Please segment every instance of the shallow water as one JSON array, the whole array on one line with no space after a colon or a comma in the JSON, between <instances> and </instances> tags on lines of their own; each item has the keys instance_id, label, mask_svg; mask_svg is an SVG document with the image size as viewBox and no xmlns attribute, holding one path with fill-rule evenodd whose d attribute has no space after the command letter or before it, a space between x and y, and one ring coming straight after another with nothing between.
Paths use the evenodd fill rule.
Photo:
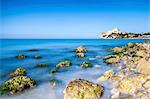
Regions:
<instances>
[{"instance_id":1,"label":"shallow water","mask_svg":"<svg viewBox=\"0 0 150 99\"><path fill-rule=\"evenodd\" d=\"M128 43L129 42L137 42L150 41L150 40L146 39L135 39L113 40L91 39L50 39L52 40L45 39L47 40L41 39L26 39L20 40L12 39L14 40L8 39L4 39L6 40L0 40L1 44L0 53L0 63L1 61L0 68L0 86L5 80L9 79L7 75L11 71L17 69L15 68L21 67L25 68L27 71L27 75L37 81L37 86L33 89L27 90L24 92L20 94L13 96L0 96L0 98L7 99L63 99L63 91L68 82L76 78L83 78L91 81L96 83L97 81L96 79L107 70L112 69L117 70L117 68L113 67L110 66L112 65L108 65L103 62L103 57L106 55L111 54L111 52L107 52L106 49L117 46L122 46ZM70 67L62 69L60 69L56 75L52 75L49 73L50 69L54 68L55 66L59 61L66 60L66 59L72 61L73 65ZM88 50L88 51L85 58L78 58L74 57L76 53L71 50L81 45L84 45ZM101 97L104 99L109 99L110 95L109 90L112 86L108 83L110 82L106 82L101 84L104 86L105 91L103 96ZM85 69L80 68L80 64L85 60L91 62L94 66L93 68ZM49 63L49 67L43 68L38 68L35 66L39 63L44 63ZM19 60L14 57L19 54L24 54L28 56L26 59ZM40 59L34 59L31 57L35 55L40 55L44 58ZM29 52L30 49L39 49L39 51ZM95 58L96 56L100 56L94 60L89 60L89 58ZM55 83L55 87L53 87L54 83L53 80L57 80L58 83Z\"/></svg>"}]
</instances>

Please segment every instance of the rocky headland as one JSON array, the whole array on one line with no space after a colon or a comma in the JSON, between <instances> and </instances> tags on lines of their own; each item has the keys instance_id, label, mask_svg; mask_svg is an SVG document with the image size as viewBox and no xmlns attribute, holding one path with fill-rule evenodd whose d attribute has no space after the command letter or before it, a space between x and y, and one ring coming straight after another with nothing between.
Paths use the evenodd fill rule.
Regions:
<instances>
[{"instance_id":1,"label":"rocky headland","mask_svg":"<svg viewBox=\"0 0 150 99\"><path fill-rule=\"evenodd\" d=\"M105 39L137 39L146 38L150 38L150 33L149 32L147 33L137 33L125 32L121 32L119 28L115 28L112 30L110 30L106 32L102 32L100 35L100 38Z\"/></svg>"}]
</instances>

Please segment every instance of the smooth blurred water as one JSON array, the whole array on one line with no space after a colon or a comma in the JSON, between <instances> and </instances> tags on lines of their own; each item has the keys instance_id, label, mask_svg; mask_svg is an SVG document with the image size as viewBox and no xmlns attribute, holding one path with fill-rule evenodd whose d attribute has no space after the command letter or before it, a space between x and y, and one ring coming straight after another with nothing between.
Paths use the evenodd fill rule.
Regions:
<instances>
[{"instance_id":1,"label":"smooth blurred water","mask_svg":"<svg viewBox=\"0 0 150 99\"><path fill-rule=\"evenodd\" d=\"M37 85L34 89L28 90L18 95L13 96L3 97L1 95L1 98L8 99L63 99L63 91L68 82L76 78L83 78L91 81L96 83L97 81L96 79L107 70L111 69L118 70L114 67L111 67L111 65L108 65L103 62L103 58L106 54L107 55L112 53L105 50L112 47L121 46L122 46L130 42L134 42L132 43L139 42L150 41L149 39L117 39L119 40L109 39L106 40L102 39L1 39L0 42L1 42L0 55L0 85L9 78L7 74L19 67L24 67L27 71L27 75L37 81ZM64 60L68 60L72 61L73 65L70 67L58 70L58 74L57 72L56 75L52 75L48 72L53 68L54 68L57 63ZM88 50L88 51L85 58L76 58L75 55L76 53L72 50L81 45L84 45ZM104 83L106 84L101 84L104 86L105 90L105 94L103 95L103 99L109 99L109 91L108 91L111 87L109 83ZM80 65L83 61L87 61L91 62L94 66L93 68L85 69L81 68ZM50 67L42 68L38 68L35 66L39 63L48 63ZM19 54L24 54L28 56L26 59L16 59L15 56ZM49 81L52 79L56 79L58 82L55 87L51 86L54 84ZM44 58L40 59L33 59L32 57L36 55L40 55ZM37 49L40 51L31 52L27 51L31 49ZM101 57L94 59L96 60L89 60L89 58L96 58L94 57L99 56Z\"/></svg>"}]
</instances>

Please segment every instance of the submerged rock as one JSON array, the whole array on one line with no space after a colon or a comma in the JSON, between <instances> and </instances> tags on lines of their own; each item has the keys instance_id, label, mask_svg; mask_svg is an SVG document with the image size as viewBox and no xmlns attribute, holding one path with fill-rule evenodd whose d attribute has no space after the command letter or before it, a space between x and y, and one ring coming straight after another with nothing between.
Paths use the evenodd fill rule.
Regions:
<instances>
[{"instance_id":1,"label":"submerged rock","mask_svg":"<svg viewBox=\"0 0 150 99\"><path fill-rule=\"evenodd\" d=\"M81 46L77 48L73 51L80 53L87 52L87 49L83 46Z\"/></svg>"},{"instance_id":2,"label":"submerged rock","mask_svg":"<svg viewBox=\"0 0 150 99\"><path fill-rule=\"evenodd\" d=\"M82 58L85 57L85 54L83 53L78 53L77 52L76 57Z\"/></svg>"},{"instance_id":3,"label":"submerged rock","mask_svg":"<svg viewBox=\"0 0 150 99\"><path fill-rule=\"evenodd\" d=\"M21 59L26 59L24 58L28 57L23 54L20 54L16 56L16 58Z\"/></svg>"},{"instance_id":4,"label":"submerged rock","mask_svg":"<svg viewBox=\"0 0 150 99\"><path fill-rule=\"evenodd\" d=\"M73 64L69 61L63 61L59 63L55 66L58 67L68 67L72 65Z\"/></svg>"},{"instance_id":5,"label":"submerged rock","mask_svg":"<svg viewBox=\"0 0 150 99\"><path fill-rule=\"evenodd\" d=\"M17 69L10 73L11 78L12 77L17 76L26 75L26 70L23 68L17 68Z\"/></svg>"},{"instance_id":6,"label":"submerged rock","mask_svg":"<svg viewBox=\"0 0 150 99\"><path fill-rule=\"evenodd\" d=\"M50 70L51 75L52 74L55 74L57 72L56 68L54 68Z\"/></svg>"},{"instance_id":7,"label":"submerged rock","mask_svg":"<svg viewBox=\"0 0 150 99\"><path fill-rule=\"evenodd\" d=\"M91 62L86 61L82 63L81 66L81 67L86 68L90 68L94 66L90 63Z\"/></svg>"},{"instance_id":8,"label":"submerged rock","mask_svg":"<svg viewBox=\"0 0 150 99\"><path fill-rule=\"evenodd\" d=\"M99 99L101 96L103 92L103 90L102 86L101 86L97 84L95 84L87 80L81 79L76 79L72 81L66 86L66 87L64 91L64 99Z\"/></svg>"},{"instance_id":9,"label":"submerged rock","mask_svg":"<svg viewBox=\"0 0 150 99\"><path fill-rule=\"evenodd\" d=\"M36 84L36 82L30 78L26 76L17 76L15 77L14 77L5 82L4 83L0 88L1 90L1 94L14 94L24 91L26 89L34 87Z\"/></svg>"},{"instance_id":10,"label":"submerged rock","mask_svg":"<svg viewBox=\"0 0 150 99\"><path fill-rule=\"evenodd\" d=\"M40 51L38 50L40 49L31 49L27 51L31 52Z\"/></svg>"},{"instance_id":11,"label":"submerged rock","mask_svg":"<svg viewBox=\"0 0 150 99\"><path fill-rule=\"evenodd\" d=\"M48 67L50 65L46 63L41 63L36 65L38 66L36 67Z\"/></svg>"},{"instance_id":12,"label":"submerged rock","mask_svg":"<svg viewBox=\"0 0 150 99\"><path fill-rule=\"evenodd\" d=\"M37 55L32 57L35 59L41 59L43 57L39 55Z\"/></svg>"}]
</instances>

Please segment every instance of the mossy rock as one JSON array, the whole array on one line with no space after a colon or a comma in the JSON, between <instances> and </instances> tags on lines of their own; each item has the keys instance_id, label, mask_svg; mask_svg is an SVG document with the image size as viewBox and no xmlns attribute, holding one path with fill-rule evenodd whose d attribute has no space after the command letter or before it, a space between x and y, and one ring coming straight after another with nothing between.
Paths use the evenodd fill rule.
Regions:
<instances>
[{"instance_id":1,"label":"mossy rock","mask_svg":"<svg viewBox=\"0 0 150 99\"><path fill-rule=\"evenodd\" d=\"M22 76L26 75L26 70L23 68L17 68L17 69L10 73L11 78L12 77L17 76Z\"/></svg>"},{"instance_id":2,"label":"mossy rock","mask_svg":"<svg viewBox=\"0 0 150 99\"><path fill-rule=\"evenodd\" d=\"M59 68L64 67L68 67L72 65L71 61L64 61L60 62L55 66Z\"/></svg>"},{"instance_id":3,"label":"mossy rock","mask_svg":"<svg viewBox=\"0 0 150 99\"><path fill-rule=\"evenodd\" d=\"M107 57L106 55L103 59L105 63L110 64L115 64L119 62L120 61L120 57L116 55L108 55Z\"/></svg>"},{"instance_id":4,"label":"mossy rock","mask_svg":"<svg viewBox=\"0 0 150 99\"><path fill-rule=\"evenodd\" d=\"M91 62L86 61L82 63L81 66L83 68L90 68L94 66L90 63Z\"/></svg>"},{"instance_id":5,"label":"mossy rock","mask_svg":"<svg viewBox=\"0 0 150 99\"><path fill-rule=\"evenodd\" d=\"M77 52L76 57L81 58L85 57L85 54L83 53L78 53Z\"/></svg>"},{"instance_id":6,"label":"mossy rock","mask_svg":"<svg viewBox=\"0 0 150 99\"><path fill-rule=\"evenodd\" d=\"M1 92L0 90L1 94L14 94L24 91L26 89L28 89L34 87L36 84L36 82L32 79L26 76L18 76L14 77L3 83L1 87L0 88Z\"/></svg>"},{"instance_id":7,"label":"mossy rock","mask_svg":"<svg viewBox=\"0 0 150 99\"><path fill-rule=\"evenodd\" d=\"M52 74L55 74L57 72L56 68L54 68L50 70L51 75Z\"/></svg>"},{"instance_id":8,"label":"mossy rock","mask_svg":"<svg viewBox=\"0 0 150 99\"><path fill-rule=\"evenodd\" d=\"M76 79L70 82L69 83L66 87L64 91L64 99L100 99L101 96L103 92L103 90L102 86L101 86L97 84L95 84L87 80L81 79Z\"/></svg>"},{"instance_id":9,"label":"mossy rock","mask_svg":"<svg viewBox=\"0 0 150 99\"><path fill-rule=\"evenodd\" d=\"M28 57L23 54L20 54L16 56L16 58L21 59L26 59L24 58Z\"/></svg>"},{"instance_id":10,"label":"mossy rock","mask_svg":"<svg viewBox=\"0 0 150 99\"><path fill-rule=\"evenodd\" d=\"M46 63L40 63L36 65L38 66L36 67L48 67L50 65Z\"/></svg>"},{"instance_id":11,"label":"mossy rock","mask_svg":"<svg viewBox=\"0 0 150 99\"><path fill-rule=\"evenodd\" d=\"M39 55L37 55L32 57L35 59L41 59L43 57Z\"/></svg>"},{"instance_id":12,"label":"mossy rock","mask_svg":"<svg viewBox=\"0 0 150 99\"><path fill-rule=\"evenodd\" d=\"M75 52L82 53L87 52L87 50L84 46L80 46L74 50Z\"/></svg>"}]
</instances>

